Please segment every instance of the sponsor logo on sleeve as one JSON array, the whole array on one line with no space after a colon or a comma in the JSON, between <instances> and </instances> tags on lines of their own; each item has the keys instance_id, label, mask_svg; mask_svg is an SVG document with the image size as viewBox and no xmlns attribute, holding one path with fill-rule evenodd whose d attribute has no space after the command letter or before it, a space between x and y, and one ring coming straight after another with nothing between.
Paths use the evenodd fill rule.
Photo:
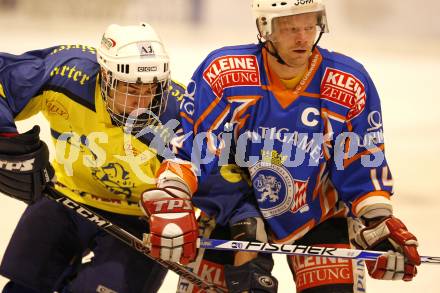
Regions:
<instances>
[{"instance_id":1,"label":"sponsor logo on sleeve","mask_svg":"<svg viewBox=\"0 0 440 293\"><path fill-rule=\"evenodd\" d=\"M52 77L59 77L74 81L78 83L82 86L83 86L90 80L91 76L85 73L82 69L75 66L72 67L64 64L65 65L56 66L51 70L50 75Z\"/></svg>"},{"instance_id":2,"label":"sponsor logo on sleeve","mask_svg":"<svg viewBox=\"0 0 440 293\"><path fill-rule=\"evenodd\" d=\"M347 116L349 120L359 115L364 110L366 101L366 93L364 84L352 74L332 68L327 68L324 75L321 86L321 97L349 109Z\"/></svg>"},{"instance_id":3,"label":"sponsor logo on sleeve","mask_svg":"<svg viewBox=\"0 0 440 293\"><path fill-rule=\"evenodd\" d=\"M214 93L219 97L222 95L225 88L237 86L257 86L261 85L259 68L256 56L252 55L226 55L228 56L223 56L216 59L207 67L203 73L203 76L205 80L211 87Z\"/></svg>"},{"instance_id":4,"label":"sponsor logo on sleeve","mask_svg":"<svg viewBox=\"0 0 440 293\"><path fill-rule=\"evenodd\" d=\"M382 125L382 120L381 113L378 111L371 111L368 115L368 123L370 127L366 130L369 131L375 131L381 129L382 129L383 123Z\"/></svg>"},{"instance_id":5,"label":"sponsor logo on sleeve","mask_svg":"<svg viewBox=\"0 0 440 293\"><path fill-rule=\"evenodd\" d=\"M48 55L54 55L59 53L62 52L70 50L81 50L82 52L86 52L91 54L96 55L96 50L94 47L78 44L74 45L63 45L59 46L52 50L50 54ZM107 39L103 36L102 42L104 42L102 46L106 46L108 45L111 46L113 45L112 41L114 42L113 40L109 39ZM108 44L107 42L107 40L108 40L109 43ZM105 45L104 43L107 43L107 44L107 45Z\"/></svg>"}]
</instances>

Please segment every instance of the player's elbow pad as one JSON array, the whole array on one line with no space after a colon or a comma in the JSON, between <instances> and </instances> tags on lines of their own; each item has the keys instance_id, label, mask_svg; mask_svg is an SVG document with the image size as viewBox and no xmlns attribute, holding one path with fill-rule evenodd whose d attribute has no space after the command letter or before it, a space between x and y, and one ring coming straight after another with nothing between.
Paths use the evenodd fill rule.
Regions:
<instances>
[{"instance_id":1,"label":"player's elbow pad","mask_svg":"<svg viewBox=\"0 0 440 293\"><path fill-rule=\"evenodd\" d=\"M247 218L237 222L230 225L231 232L231 236L233 240L242 241L256 241L264 243L268 242L268 239L264 224L263 219L259 217L250 217L252 218Z\"/></svg>"}]
</instances>

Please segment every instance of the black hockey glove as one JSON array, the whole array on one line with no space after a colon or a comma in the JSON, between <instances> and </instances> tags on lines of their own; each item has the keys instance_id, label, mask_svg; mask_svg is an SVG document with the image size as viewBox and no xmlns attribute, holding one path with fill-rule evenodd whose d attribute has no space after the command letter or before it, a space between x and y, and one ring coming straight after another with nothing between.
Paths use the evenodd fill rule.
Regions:
<instances>
[{"instance_id":1,"label":"black hockey glove","mask_svg":"<svg viewBox=\"0 0 440 293\"><path fill-rule=\"evenodd\" d=\"M259 254L257 257L246 263L240 266L225 265L225 278L228 289L230 293L240 293L244 292L255 293L277 293L278 281L271 273L274 263L270 254Z\"/></svg>"},{"instance_id":2,"label":"black hockey glove","mask_svg":"<svg viewBox=\"0 0 440 293\"><path fill-rule=\"evenodd\" d=\"M0 192L30 204L42 197L42 192L46 186L51 182L54 177L54 170L49 162L49 152L46 144L40 140L39 135L40 130L39 126L35 126L30 131L13 137L0 137Z\"/></svg>"}]
</instances>

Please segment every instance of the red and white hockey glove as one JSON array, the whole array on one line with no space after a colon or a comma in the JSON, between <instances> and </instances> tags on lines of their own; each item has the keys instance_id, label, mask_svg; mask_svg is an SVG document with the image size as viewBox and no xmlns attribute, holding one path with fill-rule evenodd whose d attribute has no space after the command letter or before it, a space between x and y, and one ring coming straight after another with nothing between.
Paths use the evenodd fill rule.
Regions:
<instances>
[{"instance_id":1,"label":"red and white hockey glove","mask_svg":"<svg viewBox=\"0 0 440 293\"><path fill-rule=\"evenodd\" d=\"M413 234L409 232L404 224L398 219L392 216L388 216L376 221L372 225L368 225L356 233L352 243L362 249L382 251L389 251L381 256L375 261L365 261L369 273L372 278L388 280L399 280L410 281L416 276L417 272L416 266L420 265L421 261L417 249L418 244L417 239Z\"/></svg>"},{"instance_id":2,"label":"red and white hockey glove","mask_svg":"<svg viewBox=\"0 0 440 293\"><path fill-rule=\"evenodd\" d=\"M197 249L196 244L198 236L198 228L192 204L190 199L191 195L184 190L176 187L167 187L163 188L157 188L145 191L141 196L140 207L149 219L150 229L150 234L144 234L144 242L151 250L152 256L165 260L187 264L195 259Z\"/></svg>"}]
</instances>

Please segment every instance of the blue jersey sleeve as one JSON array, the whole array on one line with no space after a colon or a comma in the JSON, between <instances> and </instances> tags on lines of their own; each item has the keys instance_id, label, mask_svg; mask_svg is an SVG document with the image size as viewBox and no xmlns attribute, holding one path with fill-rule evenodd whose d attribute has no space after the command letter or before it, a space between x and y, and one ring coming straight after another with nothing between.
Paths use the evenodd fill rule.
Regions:
<instances>
[{"instance_id":1,"label":"blue jersey sleeve","mask_svg":"<svg viewBox=\"0 0 440 293\"><path fill-rule=\"evenodd\" d=\"M48 77L44 57L52 50L46 49L47 50L33 51L18 56L0 52L0 132L16 132L14 119L33 97L37 96L45 81Z\"/></svg>"},{"instance_id":2,"label":"blue jersey sleeve","mask_svg":"<svg viewBox=\"0 0 440 293\"><path fill-rule=\"evenodd\" d=\"M210 175L211 171L219 165L219 161L222 155L222 136L226 122L228 121L230 114L230 106L228 102L223 99L221 92L216 92L206 77L206 64L209 64L209 56L198 68L195 72L187 88L187 92L183 98L180 109L180 114L182 125L182 131L179 138L174 145L177 150L177 157L184 160L192 162L195 172L198 177L200 182Z\"/></svg>"},{"instance_id":3,"label":"blue jersey sleeve","mask_svg":"<svg viewBox=\"0 0 440 293\"><path fill-rule=\"evenodd\" d=\"M215 217L217 223L223 226L232 223L251 217L259 217L260 213L255 202L255 197L246 171L234 164L228 164L212 170L211 174L200 184L197 192L193 197L193 203L209 216Z\"/></svg>"},{"instance_id":4,"label":"blue jersey sleeve","mask_svg":"<svg viewBox=\"0 0 440 293\"><path fill-rule=\"evenodd\" d=\"M32 102L37 96L41 96L45 90L54 90L67 93L73 97L88 97L83 99L77 98L79 102L93 109L94 107L94 94L97 71L99 68L96 61L96 52L94 48L80 45L65 45L27 52L21 55L14 55L0 52L0 132L16 132L16 128L14 120L19 116L25 118L37 113L41 109L42 105L33 105L29 113L22 113L26 106Z\"/></svg>"},{"instance_id":5,"label":"blue jersey sleeve","mask_svg":"<svg viewBox=\"0 0 440 293\"><path fill-rule=\"evenodd\" d=\"M225 132L225 126L230 119L231 106L223 97L223 89L215 84L216 76L212 69L213 53L196 69L181 102L179 112L181 127L177 132L177 137L172 143L178 159L191 162L198 179L198 190L193 197L193 201L197 207L210 216L215 217L217 223L223 225L236 222L249 217L256 217L261 216L254 199L253 190L246 172L239 168L231 159L231 150L235 146L225 145L225 141L232 141L224 138L224 134L231 135L233 134Z\"/></svg>"},{"instance_id":6,"label":"blue jersey sleeve","mask_svg":"<svg viewBox=\"0 0 440 293\"><path fill-rule=\"evenodd\" d=\"M393 188L393 182L384 151L384 143L382 115L379 96L373 82L366 71L362 68L361 74L356 74L358 78L353 78L352 83L356 89L356 102L348 114L345 129L334 141L334 158L331 165L331 178L342 200L349 206L351 213L357 216L364 207L374 205L391 207L390 198Z\"/></svg>"}]
</instances>

